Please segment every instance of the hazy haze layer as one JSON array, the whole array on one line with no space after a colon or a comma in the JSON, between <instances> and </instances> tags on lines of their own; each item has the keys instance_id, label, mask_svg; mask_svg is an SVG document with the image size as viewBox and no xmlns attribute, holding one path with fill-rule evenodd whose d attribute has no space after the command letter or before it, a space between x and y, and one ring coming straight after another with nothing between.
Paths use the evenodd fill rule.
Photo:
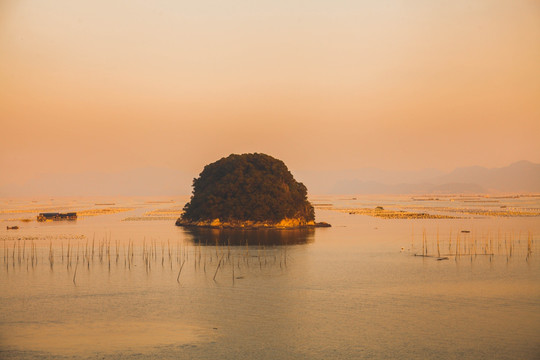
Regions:
<instances>
[{"instance_id":1,"label":"hazy haze layer","mask_svg":"<svg viewBox=\"0 0 540 360\"><path fill-rule=\"evenodd\" d=\"M89 172L106 174L156 166L195 175L207 164L231 153L264 152L283 160L293 172L356 169L368 167L397 170L432 168L449 171L458 166L502 167L520 159L540 163L540 66L540 4L533 1L384 1L257 1L200 2L152 1L35 2L6 0L0 4L0 147L1 187L31 181L44 174L52 179Z\"/></svg>"}]
</instances>

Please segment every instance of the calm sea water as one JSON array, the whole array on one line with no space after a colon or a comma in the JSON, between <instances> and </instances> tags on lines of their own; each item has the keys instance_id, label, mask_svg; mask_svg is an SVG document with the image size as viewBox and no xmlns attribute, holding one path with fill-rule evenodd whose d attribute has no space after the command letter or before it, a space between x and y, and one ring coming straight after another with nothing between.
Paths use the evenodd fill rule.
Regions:
<instances>
[{"instance_id":1,"label":"calm sea water","mask_svg":"<svg viewBox=\"0 0 540 360\"><path fill-rule=\"evenodd\" d=\"M388 220L325 209L383 206L421 210L431 208L540 209L538 198L500 199L485 202L468 199L439 199L414 201L409 197L380 198L320 197L312 200L324 206L316 211L317 220L330 222L334 227L303 231L250 231L244 232L190 231L174 226L174 217L187 198L43 199L5 199L1 201L0 232L0 359L122 358L131 359L342 359L347 358L398 359L540 359L540 290L539 217L500 217L478 216L447 220ZM42 211L78 211L119 207L133 209L122 212L81 217L76 222L20 222ZM429 257L414 256L427 249ZM18 225L19 230L7 230L5 226Z\"/></svg>"}]
</instances>

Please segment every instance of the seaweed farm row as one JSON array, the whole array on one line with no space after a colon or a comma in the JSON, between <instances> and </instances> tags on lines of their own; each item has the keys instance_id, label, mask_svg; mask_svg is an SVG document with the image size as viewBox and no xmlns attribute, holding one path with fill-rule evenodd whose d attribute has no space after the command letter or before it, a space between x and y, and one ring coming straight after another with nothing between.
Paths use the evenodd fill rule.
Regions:
<instances>
[{"instance_id":1,"label":"seaweed farm row","mask_svg":"<svg viewBox=\"0 0 540 360\"><path fill-rule=\"evenodd\" d=\"M379 206L375 208L333 208L329 206L323 207L319 206L319 208L347 213L351 215L364 215L386 219L459 219L468 218L476 216L487 217L540 217L540 209L507 209L501 210L483 209L461 208L437 207L420 207L404 206L398 209L385 209Z\"/></svg>"},{"instance_id":2,"label":"seaweed farm row","mask_svg":"<svg viewBox=\"0 0 540 360\"><path fill-rule=\"evenodd\" d=\"M410 246L406 250L409 254L422 257L432 257L438 260L446 260L453 258L457 260L462 257L469 257L472 259L478 256L488 256L491 261L496 257L505 259L509 262L512 258L529 261L538 248L532 232L515 232L480 233L464 230L452 233L452 231L445 235L440 234L438 230L435 234L428 234L424 228L421 234L412 233ZM401 248L404 252L406 247Z\"/></svg>"},{"instance_id":3,"label":"seaweed farm row","mask_svg":"<svg viewBox=\"0 0 540 360\"><path fill-rule=\"evenodd\" d=\"M151 272L168 270L170 281L180 283L188 268L209 280L217 281L226 280L234 283L255 272L265 274L275 274L286 270L290 257L291 245L261 244L252 245L247 242L241 245L232 245L226 242L204 243L192 243L150 240L141 242L127 241L123 242L107 237L100 240L79 238L43 241L23 238L19 239L3 238L2 269L8 274L14 272L49 271L54 273L65 272L74 284L78 285L78 277L84 270L90 278L93 270L112 272L121 271L151 274ZM466 258L472 262L478 258L489 258L489 261L517 262L530 261L537 252L538 241L531 232L509 232L483 233L464 231L451 232L444 234L428 233L425 229L419 233L411 233L410 243L401 248L401 252L418 257L459 261Z\"/></svg>"},{"instance_id":4,"label":"seaweed farm row","mask_svg":"<svg viewBox=\"0 0 540 360\"><path fill-rule=\"evenodd\" d=\"M92 270L139 272L143 271L148 275L155 271L168 271L171 275L169 280L180 283L183 275L189 267L206 278L215 281L227 279L234 283L252 272L269 273L285 271L289 256L287 246L277 246L255 245L233 246L220 244L208 245L200 243L192 245L179 242L150 240L139 243L132 241L122 242L110 239L94 240L72 240L58 242L50 240L48 246L41 241L21 239L13 240L3 239L2 269L7 273L39 271L66 272L74 284L78 285L78 276L83 270L91 275Z\"/></svg>"}]
</instances>

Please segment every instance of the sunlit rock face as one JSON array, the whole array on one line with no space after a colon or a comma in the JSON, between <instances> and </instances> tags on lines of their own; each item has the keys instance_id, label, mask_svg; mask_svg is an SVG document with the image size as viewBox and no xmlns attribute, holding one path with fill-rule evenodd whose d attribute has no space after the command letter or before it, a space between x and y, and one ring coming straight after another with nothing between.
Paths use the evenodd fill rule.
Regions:
<instances>
[{"instance_id":1,"label":"sunlit rock face","mask_svg":"<svg viewBox=\"0 0 540 360\"><path fill-rule=\"evenodd\" d=\"M307 188L301 183L296 181L286 166L282 161L264 154L254 153L238 155L234 154L205 166L199 177L193 180L193 194L190 201L184 206L184 214L177 220L176 225L221 228L263 228L268 227L287 228L324 226L315 222L314 209L307 199Z\"/></svg>"}]
</instances>

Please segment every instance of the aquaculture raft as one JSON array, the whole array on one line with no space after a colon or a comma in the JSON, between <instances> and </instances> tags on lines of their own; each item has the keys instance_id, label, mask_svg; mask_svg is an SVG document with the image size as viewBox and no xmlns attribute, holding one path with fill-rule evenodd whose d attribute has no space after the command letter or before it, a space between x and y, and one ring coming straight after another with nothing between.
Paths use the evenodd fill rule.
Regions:
<instances>
[{"instance_id":1,"label":"aquaculture raft","mask_svg":"<svg viewBox=\"0 0 540 360\"><path fill-rule=\"evenodd\" d=\"M37 217L37 221L50 221L69 220L76 220L77 218L77 213L75 212L71 212L67 213L40 213Z\"/></svg>"}]
</instances>

